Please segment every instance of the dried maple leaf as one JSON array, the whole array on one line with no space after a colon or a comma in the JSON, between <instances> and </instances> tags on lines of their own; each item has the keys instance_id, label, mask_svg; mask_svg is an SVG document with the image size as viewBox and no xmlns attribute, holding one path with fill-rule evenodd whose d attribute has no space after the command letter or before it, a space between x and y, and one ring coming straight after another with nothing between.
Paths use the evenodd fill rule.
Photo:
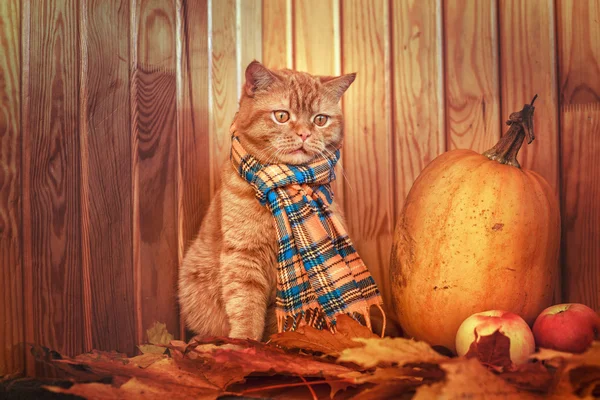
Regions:
<instances>
[{"instance_id":1,"label":"dried maple leaf","mask_svg":"<svg viewBox=\"0 0 600 400\"><path fill-rule=\"evenodd\" d=\"M155 393L163 397L176 392L180 398L216 398L224 392L223 388L216 385L202 375L185 369L178 365L177 361L164 355L147 354L129 359L123 359L110 353L94 352L79 356L73 359L65 358L55 359L51 363L80 380L89 380L83 373L91 377L110 377L109 381L103 378L103 382L110 382L110 384L102 383L78 383L67 389L56 387L48 387L48 389L57 392L82 395L87 398L140 398L140 393L145 393L143 397L153 398ZM207 369L218 375L221 371L210 364ZM123 395L112 396L123 391Z\"/></svg>"},{"instance_id":2,"label":"dried maple leaf","mask_svg":"<svg viewBox=\"0 0 600 400\"><path fill-rule=\"evenodd\" d=\"M362 347L350 348L343 351L338 359L338 362L352 362L365 368L369 368L386 363L396 363L401 366L411 363L436 363L447 359L447 357L443 356L432 349L427 343L403 338L397 338L369 339L359 338L354 340L365 345Z\"/></svg>"},{"instance_id":3,"label":"dried maple leaf","mask_svg":"<svg viewBox=\"0 0 600 400\"><path fill-rule=\"evenodd\" d=\"M529 393L521 391L506 382L487 369L477 359L471 359L459 358L440 364L441 368L446 372L446 377L442 382L421 386L417 390L413 400L427 400L437 398L441 398L449 400L454 399L476 399L489 400L504 399L508 400L515 399L535 399L539 397Z\"/></svg>"},{"instance_id":4,"label":"dried maple leaf","mask_svg":"<svg viewBox=\"0 0 600 400\"><path fill-rule=\"evenodd\" d=\"M130 358L128 361L132 364L141 368L146 368L153 364L153 363L162 359L164 355L152 353L147 353L141 355Z\"/></svg>"},{"instance_id":5,"label":"dried maple leaf","mask_svg":"<svg viewBox=\"0 0 600 400\"><path fill-rule=\"evenodd\" d=\"M514 368L515 366L510 358L510 339L498 330L490 335L479 335L475 329L475 340L471 345L468 352L465 355L466 358L476 358L485 366L499 370L509 370Z\"/></svg>"},{"instance_id":6,"label":"dried maple leaf","mask_svg":"<svg viewBox=\"0 0 600 400\"><path fill-rule=\"evenodd\" d=\"M357 338L377 338L378 336L373 333L366 327L347 315L342 315L337 318L337 329L335 335L328 330L318 330L310 326L303 326L294 331L288 331L272 335L270 338L270 343L289 349L300 349L324 353L328 355L338 356L344 349L363 346L352 339Z\"/></svg>"},{"instance_id":7,"label":"dried maple leaf","mask_svg":"<svg viewBox=\"0 0 600 400\"><path fill-rule=\"evenodd\" d=\"M530 359L534 359L542 361L562 359L572 366L578 366L582 365L593 366L600 366L600 341L594 341L584 353L578 354L557 351L549 349L541 348L535 353L530 356Z\"/></svg>"},{"instance_id":8,"label":"dried maple leaf","mask_svg":"<svg viewBox=\"0 0 600 400\"><path fill-rule=\"evenodd\" d=\"M579 394L592 396L597 385L597 381L600 375L600 341L594 341L588 349L583 354L576 354L563 352L547 349L541 349L536 353L533 354L530 358L539 360L558 369L558 374L562 375L557 386L557 391L561 393L571 393L575 392Z\"/></svg>"},{"instance_id":9,"label":"dried maple leaf","mask_svg":"<svg viewBox=\"0 0 600 400\"><path fill-rule=\"evenodd\" d=\"M164 354L166 350L165 345L168 345L174 339L173 335L169 333L164 323L155 322L153 326L146 331L149 344L146 344L137 346L142 353L149 353Z\"/></svg>"},{"instance_id":10,"label":"dried maple leaf","mask_svg":"<svg viewBox=\"0 0 600 400\"><path fill-rule=\"evenodd\" d=\"M208 400L216 400L221 393L217 392L213 389L199 388L189 388L183 387L179 389L171 386L165 386L132 378L118 387L112 385L97 383L83 383L75 384L71 387L67 389L54 386L46 386L45 388L51 392L81 396L89 400L101 399L104 400L111 399L134 400L142 399L157 400L163 400L166 398L172 398L175 393L177 399L185 400L187 399Z\"/></svg>"},{"instance_id":11,"label":"dried maple leaf","mask_svg":"<svg viewBox=\"0 0 600 400\"><path fill-rule=\"evenodd\" d=\"M411 367L395 367L377 368L371 372L364 372L354 371L348 374L340 375L341 378L346 378L357 384L372 383L376 384L389 383L396 381L409 381L420 384L426 382L431 383L443 379L445 374L437 365L431 365L431 368Z\"/></svg>"},{"instance_id":12,"label":"dried maple leaf","mask_svg":"<svg viewBox=\"0 0 600 400\"><path fill-rule=\"evenodd\" d=\"M551 372L543 364L538 362L539 363L528 363L520 365L515 370L503 372L499 375L502 379L518 388L534 392L549 393L555 381L556 375L555 377L556 371Z\"/></svg>"},{"instance_id":13,"label":"dried maple leaf","mask_svg":"<svg viewBox=\"0 0 600 400\"><path fill-rule=\"evenodd\" d=\"M312 357L293 354L287 354L275 348L255 348L218 350L214 350L210 353L212 358L219 363L226 363L240 366L247 374L255 372L286 374L308 377L334 377L351 371L352 370L344 366L319 360Z\"/></svg>"},{"instance_id":14,"label":"dried maple leaf","mask_svg":"<svg viewBox=\"0 0 600 400\"><path fill-rule=\"evenodd\" d=\"M126 354L113 351L103 351L93 350L90 352L81 354L75 357L75 360L88 361L96 362L99 361L117 361L122 363L126 363L128 358Z\"/></svg>"},{"instance_id":15,"label":"dried maple leaf","mask_svg":"<svg viewBox=\"0 0 600 400\"><path fill-rule=\"evenodd\" d=\"M352 398L352 400L371 400L392 399L396 400L409 399L413 397L415 386L412 382L400 382L394 382L382 384L364 390Z\"/></svg>"},{"instance_id":16,"label":"dried maple leaf","mask_svg":"<svg viewBox=\"0 0 600 400\"><path fill-rule=\"evenodd\" d=\"M600 368L593 366L581 366L571 369L568 374L570 382L576 393L580 396L598 396L600 389Z\"/></svg>"}]
</instances>

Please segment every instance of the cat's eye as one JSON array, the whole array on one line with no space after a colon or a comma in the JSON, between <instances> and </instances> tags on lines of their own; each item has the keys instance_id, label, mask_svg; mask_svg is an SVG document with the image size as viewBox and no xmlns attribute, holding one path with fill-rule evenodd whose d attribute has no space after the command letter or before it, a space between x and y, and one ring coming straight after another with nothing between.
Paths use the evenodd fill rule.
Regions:
<instances>
[{"instance_id":1,"label":"cat's eye","mask_svg":"<svg viewBox=\"0 0 600 400\"><path fill-rule=\"evenodd\" d=\"M289 119L290 116L288 112L283 110L277 110L273 112L275 118L277 122L282 123L286 123Z\"/></svg>"},{"instance_id":2,"label":"cat's eye","mask_svg":"<svg viewBox=\"0 0 600 400\"><path fill-rule=\"evenodd\" d=\"M325 115L319 114L314 119L314 123L318 126L322 127L323 126L327 123L329 117Z\"/></svg>"}]
</instances>

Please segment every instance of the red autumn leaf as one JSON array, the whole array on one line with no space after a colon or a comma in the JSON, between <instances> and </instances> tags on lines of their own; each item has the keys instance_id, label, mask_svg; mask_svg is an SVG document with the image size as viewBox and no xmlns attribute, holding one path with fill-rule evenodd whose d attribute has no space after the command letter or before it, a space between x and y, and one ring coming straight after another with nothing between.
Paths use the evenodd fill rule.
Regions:
<instances>
[{"instance_id":1,"label":"red autumn leaf","mask_svg":"<svg viewBox=\"0 0 600 400\"><path fill-rule=\"evenodd\" d=\"M503 372L499 376L509 383L510 383L520 389L524 389L529 391L543 393L548 393L554 383L555 375L555 371L551 372L541 363L529 363L518 366L515 370Z\"/></svg>"},{"instance_id":2,"label":"red autumn leaf","mask_svg":"<svg viewBox=\"0 0 600 400\"><path fill-rule=\"evenodd\" d=\"M510 358L510 339L498 330L490 335L479 336L475 329L475 340L471 345L468 352L465 355L466 358L477 358L480 362L488 367L499 370L512 369L514 366Z\"/></svg>"},{"instance_id":3,"label":"red autumn leaf","mask_svg":"<svg viewBox=\"0 0 600 400\"><path fill-rule=\"evenodd\" d=\"M300 349L324 353L328 355L338 356L344 349L363 346L362 344L353 340L355 338L374 338L378 337L369 329L347 315L342 315L337 318L337 329L335 335L328 330L318 330L310 326L303 326L294 331L288 331L272 335L269 342L288 349Z\"/></svg>"},{"instance_id":4,"label":"red autumn leaf","mask_svg":"<svg viewBox=\"0 0 600 400\"><path fill-rule=\"evenodd\" d=\"M584 366L577 367L572 369L568 372L571 385L579 396L600 396L600 368L596 366Z\"/></svg>"},{"instance_id":5,"label":"red autumn leaf","mask_svg":"<svg viewBox=\"0 0 600 400\"><path fill-rule=\"evenodd\" d=\"M358 362L357 370L316 356L291 353L269 344L248 340L220 338L206 339L194 339L188 343L173 341L168 345L170 356L150 353L130 358L120 353L94 351L71 359L45 348L35 347L31 351L40 360L58 367L72 376L74 384L70 387L44 386L47 390L83 396L89 399L110 398L130 399L145 398L162 400L166 397L212 400L224 395L281 399L305 398L334 399L409 398L414 395L416 399L442 398L523 399L577 399L577 395L592 396L597 394L600 377L598 357L599 345L595 344L583 355L560 355L561 363L558 369L540 362L526 364L515 367L505 362L509 357L510 340L499 332L479 338L476 345L472 346L467 357L449 359L436 353L426 344L403 339L357 338L365 347L346 349L342 354ZM557 360L556 354L546 355L542 351L533 358ZM489 366L494 371L511 366L511 371L498 374L489 371L482 364Z\"/></svg>"},{"instance_id":6,"label":"red autumn leaf","mask_svg":"<svg viewBox=\"0 0 600 400\"><path fill-rule=\"evenodd\" d=\"M329 362L323 361L311 356L307 356L296 354L290 354L273 346L263 344L255 341L235 339L227 339L223 342L240 348L214 349L208 353L213 359L219 363L226 363L240 366L248 373L257 372L283 374L288 374L307 377L336 377L341 374L347 373L353 370L344 366Z\"/></svg>"}]
</instances>

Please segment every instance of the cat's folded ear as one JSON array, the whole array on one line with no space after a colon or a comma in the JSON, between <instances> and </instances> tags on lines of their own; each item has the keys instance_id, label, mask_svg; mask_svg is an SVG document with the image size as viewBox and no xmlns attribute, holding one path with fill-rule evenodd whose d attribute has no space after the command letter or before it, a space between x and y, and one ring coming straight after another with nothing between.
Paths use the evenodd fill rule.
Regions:
<instances>
[{"instance_id":1,"label":"cat's folded ear","mask_svg":"<svg viewBox=\"0 0 600 400\"><path fill-rule=\"evenodd\" d=\"M258 61L254 60L246 67L245 76L246 81L244 89L248 96L253 97L258 90L263 90L269 87L277 78L275 74Z\"/></svg>"},{"instance_id":2,"label":"cat's folded ear","mask_svg":"<svg viewBox=\"0 0 600 400\"><path fill-rule=\"evenodd\" d=\"M321 82L326 91L335 97L338 102L342 96L354 81L357 73L351 73L346 75L338 76L321 76L320 79Z\"/></svg>"}]
</instances>

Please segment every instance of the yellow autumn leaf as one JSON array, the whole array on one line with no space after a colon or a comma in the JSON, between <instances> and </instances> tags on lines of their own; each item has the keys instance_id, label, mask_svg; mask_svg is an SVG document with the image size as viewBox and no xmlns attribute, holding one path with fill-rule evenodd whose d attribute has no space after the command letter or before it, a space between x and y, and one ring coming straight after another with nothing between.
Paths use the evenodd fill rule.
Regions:
<instances>
[{"instance_id":1,"label":"yellow autumn leaf","mask_svg":"<svg viewBox=\"0 0 600 400\"><path fill-rule=\"evenodd\" d=\"M600 366L600 341L594 341L588 349L584 353L578 354L557 351L555 350L540 348L539 351L531 355L529 358L541 361L548 361L558 359L564 359L571 367L576 366Z\"/></svg>"},{"instance_id":2,"label":"yellow autumn leaf","mask_svg":"<svg viewBox=\"0 0 600 400\"><path fill-rule=\"evenodd\" d=\"M337 362L351 362L362 366L366 368L371 368L383 363L396 363L401 366L410 363L435 363L446 360L448 358L434 351L427 343L403 338L385 338L381 339L377 338L370 339L362 338L356 338L355 341L364 343L363 347L350 348L343 350Z\"/></svg>"},{"instance_id":3,"label":"yellow autumn leaf","mask_svg":"<svg viewBox=\"0 0 600 400\"><path fill-rule=\"evenodd\" d=\"M344 349L363 346L352 339L359 338L378 338L378 336L372 333L370 329L364 326L349 316L345 315L338 316L335 335L328 330L318 330L310 326L303 326L294 331L288 331L275 334L270 337L270 343L274 344L281 347L291 349L300 349L319 352L329 355L338 356Z\"/></svg>"},{"instance_id":4,"label":"yellow autumn leaf","mask_svg":"<svg viewBox=\"0 0 600 400\"><path fill-rule=\"evenodd\" d=\"M492 373L487 369L476 359L470 359L460 358L455 360L449 361L440 365L442 369L446 372L446 378L441 382L435 383L431 385L424 385L418 388L412 400L424 400L439 399L450 400L454 399L489 400L497 400L501 399L506 400L521 400L538 399L541 398L523 391L520 391Z\"/></svg>"},{"instance_id":5,"label":"yellow autumn leaf","mask_svg":"<svg viewBox=\"0 0 600 400\"><path fill-rule=\"evenodd\" d=\"M166 352L166 348L158 345L168 345L174 339L173 335L169 333L166 327L166 324L158 322L155 322L153 326L146 331L149 344L139 345L138 347L142 353L147 354L147 353L158 354L162 354Z\"/></svg>"}]
</instances>

